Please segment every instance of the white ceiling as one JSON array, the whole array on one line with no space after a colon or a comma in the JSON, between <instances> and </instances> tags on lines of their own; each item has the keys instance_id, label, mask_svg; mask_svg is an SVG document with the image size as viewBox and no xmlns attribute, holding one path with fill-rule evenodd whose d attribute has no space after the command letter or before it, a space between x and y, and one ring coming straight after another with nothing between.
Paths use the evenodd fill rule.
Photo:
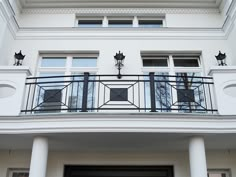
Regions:
<instances>
[{"instance_id":1,"label":"white ceiling","mask_svg":"<svg viewBox=\"0 0 236 177\"><path fill-rule=\"evenodd\" d=\"M219 8L220 4L226 0L18 0L24 9L25 8L42 8L42 7L46 8L50 7L57 8L70 8L89 7L141 7L149 7L170 8L176 7L193 8Z\"/></svg>"},{"instance_id":2,"label":"white ceiling","mask_svg":"<svg viewBox=\"0 0 236 177\"><path fill-rule=\"evenodd\" d=\"M188 147L189 139L194 135L188 134L182 134L154 133L67 133L62 134L49 134L45 135L49 140L49 148L50 150L90 152L117 152L121 151L128 152L142 152L171 151L187 151ZM203 134L205 141L206 148L209 150L236 150L236 142L235 140L236 134ZM36 136L32 134L30 135L0 135L0 150L15 149L25 149L30 150L32 147L33 137Z\"/></svg>"}]
</instances>

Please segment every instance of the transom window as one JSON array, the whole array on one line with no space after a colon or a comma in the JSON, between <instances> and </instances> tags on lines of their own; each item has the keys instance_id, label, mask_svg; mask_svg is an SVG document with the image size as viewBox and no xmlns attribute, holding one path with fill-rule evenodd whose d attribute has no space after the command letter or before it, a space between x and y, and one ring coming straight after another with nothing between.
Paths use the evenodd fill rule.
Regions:
<instances>
[{"instance_id":1,"label":"transom window","mask_svg":"<svg viewBox=\"0 0 236 177\"><path fill-rule=\"evenodd\" d=\"M97 58L95 57L73 57L72 62L72 67L96 67L97 65Z\"/></svg>"},{"instance_id":2,"label":"transom window","mask_svg":"<svg viewBox=\"0 0 236 177\"><path fill-rule=\"evenodd\" d=\"M137 22L139 22L139 27L143 27L154 28L162 27L163 25L163 20L148 19L144 20L146 19L141 19Z\"/></svg>"},{"instance_id":3,"label":"transom window","mask_svg":"<svg viewBox=\"0 0 236 177\"><path fill-rule=\"evenodd\" d=\"M168 67L168 56L152 56L147 55L142 57L143 61L142 59L143 63L143 67Z\"/></svg>"},{"instance_id":4,"label":"transom window","mask_svg":"<svg viewBox=\"0 0 236 177\"><path fill-rule=\"evenodd\" d=\"M45 73L64 73L64 75L70 75L71 73L82 72L95 72L97 69L98 52L92 52L91 53L87 53L67 54L41 54L40 60L39 63L38 71L40 74Z\"/></svg>"},{"instance_id":5,"label":"transom window","mask_svg":"<svg viewBox=\"0 0 236 177\"><path fill-rule=\"evenodd\" d=\"M41 67L65 67L66 65L66 57L42 57L41 63Z\"/></svg>"},{"instance_id":6,"label":"transom window","mask_svg":"<svg viewBox=\"0 0 236 177\"><path fill-rule=\"evenodd\" d=\"M109 19L108 23L108 27L132 27L133 25L133 20L131 19Z\"/></svg>"},{"instance_id":7,"label":"transom window","mask_svg":"<svg viewBox=\"0 0 236 177\"><path fill-rule=\"evenodd\" d=\"M78 19L78 26L81 27L89 27L87 28L92 27L102 27L103 22L102 18L81 18L83 19Z\"/></svg>"}]
</instances>

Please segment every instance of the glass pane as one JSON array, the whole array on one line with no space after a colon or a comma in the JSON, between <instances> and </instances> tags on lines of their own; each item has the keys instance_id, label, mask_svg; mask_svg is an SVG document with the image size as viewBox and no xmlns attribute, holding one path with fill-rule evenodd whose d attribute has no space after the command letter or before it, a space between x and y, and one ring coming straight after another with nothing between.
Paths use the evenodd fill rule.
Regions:
<instances>
[{"instance_id":1,"label":"glass pane","mask_svg":"<svg viewBox=\"0 0 236 177\"><path fill-rule=\"evenodd\" d=\"M171 92L171 88L169 82L169 78L168 73L164 72L156 72L154 78L155 95L156 105L156 111L159 112L170 112L171 106L171 99L172 97ZM154 95L151 95L150 88L150 82L145 82L144 86L145 94L145 107L147 108L151 108L151 97ZM150 80L149 76L146 76L145 76L145 80ZM149 73L145 73L145 75L146 75Z\"/></svg>"},{"instance_id":2,"label":"glass pane","mask_svg":"<svg viewBox=\"0 0 236 177\"><path fill-rule=\"evenodd\" d=\"M144 59L143 62L143 66L146 67L167 67L168 65L167 59Z\"/></svg>"},{"instance_id":3,"label":"glass pane","mask_svg":"<svg viewBox=\"0 0 236 177\"><path fill-rule=\"evenodd\" d=\"M146 27L153 28L162 27L163 23L162 20L139 20L139 27Z\"/></svg>"},{"instance_id":4,"label":"glass pane","mask_svg":"<svg viewBox=\"0 0 236 177\"><path fill-rule=\"evenodd\" d=\"M60 111L62 103L62 95L64 91L66 91L68 83L65 83L64 80L64 73L40 73L40 77L48 77L46 78L41 78L37 79L38 84L37 85L35 92L35 99L34 103L35 103L34 107L35 113L50 112L56 112ZM61 77L56 77L58 76L63 76Z\"/></svg>"},{"instance_id":5,"label":"glass pane","mask_svg":"<svg viewBox=\"0 0 236 177\"><path fill-rule=\"evenodd\" d=\"M133 24L132 20L109 20L109 27L132 27L132 22Z\"/></svg>"},{"instance_id":6,"label":"glass pane","mask_svg":"<svg viewBox=\"0 0 236 177\"><path fill-rule=\"evenodd\" d=\"M185 58L187 59L174 59L174 66L179 67L199 67L198 59L191 59Z\"/></svg>"},{"instance_id":7,"label":"glass pane","mask_svg":"<svg viewBox=\"0 0 236 177\"><path fill-rule=\"evenodd\" d=\"M101 27L102 25L102 20L80 20L78 21L79 27Z\"/></svg>"},{"instance_id":8,"label":"glass pane","mask_svg":"<svg viewBox=\"0 0 236 177\"><path fill-rule=\"evenodd\" d=\"M41 67L65 67L66 63L66 57L43 57L41 61Z\"/></svg>"},{"instance_id":9,"label":"glass pane","mask_svg":"<svg viewBox=\"0 0 236 177\"><path fill-rule=\"evenodd\" d=\"M78 73L73 73L74 77L72 78L71 78L73 82L72 82L69 96L69 100L68 107L70 112L80 112L82 107L83 93L84 81L85 77L84 74ZM87 99L87 108L89 112L93 111L94 106L95 94L95 82L92 82L95 80L95 76L89 76L88 88Z\"/></svg>"},{"instance_id":10,"label":"glass pane","mask_svg":"<svg viewBox=\"0 0 236 177\"><path fill-rule=\"evenodd\" d=\"M88 58L74 57L72 63L72 67L96 67L97 65L97 58Z\"/></svg>"},{"instance_id":11,"label":"glass pane","mask_svg":"<svg viewBox=\"0 0 236 177\"><path fill-rule=\"evenodd\" d=\"M188 72L190 73L176 73L176 86L173 86L176 88L177 96L177 102L176 106L178 106L179 112L205 112L206 106L205 93L203 81L201 77L200 78L200 73L194 73Z\"/></svg>"}]
</instances>

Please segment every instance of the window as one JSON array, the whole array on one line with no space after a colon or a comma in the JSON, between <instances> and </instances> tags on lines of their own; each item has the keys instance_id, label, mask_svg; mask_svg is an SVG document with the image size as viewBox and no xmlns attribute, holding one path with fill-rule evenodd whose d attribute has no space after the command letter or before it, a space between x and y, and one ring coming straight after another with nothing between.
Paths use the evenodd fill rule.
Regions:
<instances>
[{"instance_id":1,"label":"window","mask_svg":"<svg viewBox=\"0 0 236 177\"><path fill-rule=\"evenodd\" d=\"M66 63L66 57L42 57L41 63L41 67L65 67Z\"/></svg>"},{"instance_id":2,"label":"window","mask_svg":"<svg viewBox=\"0 0 236 177\"><path fill-rule=\"evenodd\" d=\"M110 19L108 23L108 26L111 27L132 27L133 25L133 21L131 20L126 19L128 20L125 19Z\"/></svg>"},{"instance_id":3,"label":"window","mask_svg":"<svg viewBox=\"0 0 236 177\"><path fill-rule=\"evenodd\" d=\"M102 27L102 23L103 23L102 19L79 19L78 22L78 26L81 27Z\"/></svg>"},{"instance_id":4,"label":"window","mask_svg":"<svg viewBox=\"0 0 236 177\"><path fill-rule=\"evenodd\" d=\"M93 57L73 57L72 63L72 67L96 67L97 65L97 58Z\"/></svg>"},{"instance_id":5,"label":"window","mask_svg":"<svg viewBox=\"0 0 236 177\"><path fill-rule=\"evenodd\" d=\"M29 170L27 169L16 169L18 168L14 169L10 168L9 170L8 168L8 177L29 177Z\"/></svg>"},{"instance_id":6,"label":"window","mask_svg":"<svg viewBox=\"0 0 236 177\"><path fill-rule=\"evenodd\" d=\"M149 56L147 55L142 57L143 61L143 66L146 67L167 67L168 65L168 56Z\"/></svg>"},{"instance_id":7,"label":"window","mask_svg":"<svg viewBox=\"0 0 236 177\"><path fill-rule=\"evenodd\" d=\"M206 102L204 89L204 85L199 83L203 82L201 77L202 69L200 63L200 54L189 54L185 53L179 54L169 53L171 54L144 52L141 54L143 65L143 70L144 74L154 73L155 86L156 90L155 95L155 104L158 109L157 111L165 112L169 112L171 110L178 110L178 112L204 112L204 108L206 107ZM146 104L148 108L150 105L150 98L151 93L149 91L151 84L147 83L145 84L146 96L148 98ZM149 77L145 78L149 80Z\"/></svg>"},{"instance_id":8,"label":"window","mask_svg":"<svg viewBox=\"0 0 236 177\"><path fill-rule=\"evenodd\" d=\"M161 15L153 16L134 16L130 15L132 16L107 16L88 16L76 17L76 21L75 25L76 27L85 28L93 28L102 27L121 28L139 27L142 28L159 28L164 26L165 24L165 17Z\"/></svg>"},{"instance_id":9,"label":"window","mask_svg":"<svg viewBox=\"0 0 236 177\"><path fill-rule=\"evenodd\" d=\"M212 169L208 170L208 177L231 177L230 172L230 170L228 169L221 169L223 170L217 169Z\"/></svg>"},{"instance_id":10,"label":"window","mask_svg":"<svg viewBox=\"0 0 236 177\"><path fill-rule=\"evenodd\" d=\"M85 52L70 54L41 54L39 63L38 72L38 76L43 78L37 79L37 82L35 90L34 107L35 113L50 112L60 112L66 110L73 112L69 109L71 109L75 112L78 107L80 109L82 106L83 86L84 73L89 73L88 96L88 107L93 107L94 99L94 94L95 82L90 82L95 78L90 74L95 74L97 71L97 64L98 52Z\"/></svg>"},{"instance_id":11,"label":"window","mask_svg":"<svg viewBox=\"0 0 236 177\"><path fill-rule=\"evenodd\" d=\"M140 19L139 21L138 19L139 27L152 28L158 28L163 26L163 20L148 19L144 20L146 19Z\"/></svg>"},{"instance_id":12,"label":"window","mask_svg":"<svg viewBox=\"0 0 236 177\"><path fill-rule=\"evenodd\" d=\"M199 67L199 56L173 56L174 64L175 67Z\"/></svg>"}]
</instances>

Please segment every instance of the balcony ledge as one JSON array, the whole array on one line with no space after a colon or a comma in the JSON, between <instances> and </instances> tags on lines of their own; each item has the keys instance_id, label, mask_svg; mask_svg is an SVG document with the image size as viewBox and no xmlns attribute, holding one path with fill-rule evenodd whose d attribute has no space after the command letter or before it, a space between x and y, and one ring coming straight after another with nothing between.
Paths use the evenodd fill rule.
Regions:
<instances>
[{"instance_id":1,"label":"balcony ledge","mask_svg":"<svg viewBox=\"0 0 236 177\"><path fill-rule=\"evenodd\" d=\"M103 132L111 132L124 133L128 132L159 133L185 133L194 134L217 133L236 133L236 116L205 115L199 114L154 113L85 113L75 114L64 114L24 115L12 117L0 117L0 133L15 134L39 134L64 133Z\"/></svg>"}]
</instances>

